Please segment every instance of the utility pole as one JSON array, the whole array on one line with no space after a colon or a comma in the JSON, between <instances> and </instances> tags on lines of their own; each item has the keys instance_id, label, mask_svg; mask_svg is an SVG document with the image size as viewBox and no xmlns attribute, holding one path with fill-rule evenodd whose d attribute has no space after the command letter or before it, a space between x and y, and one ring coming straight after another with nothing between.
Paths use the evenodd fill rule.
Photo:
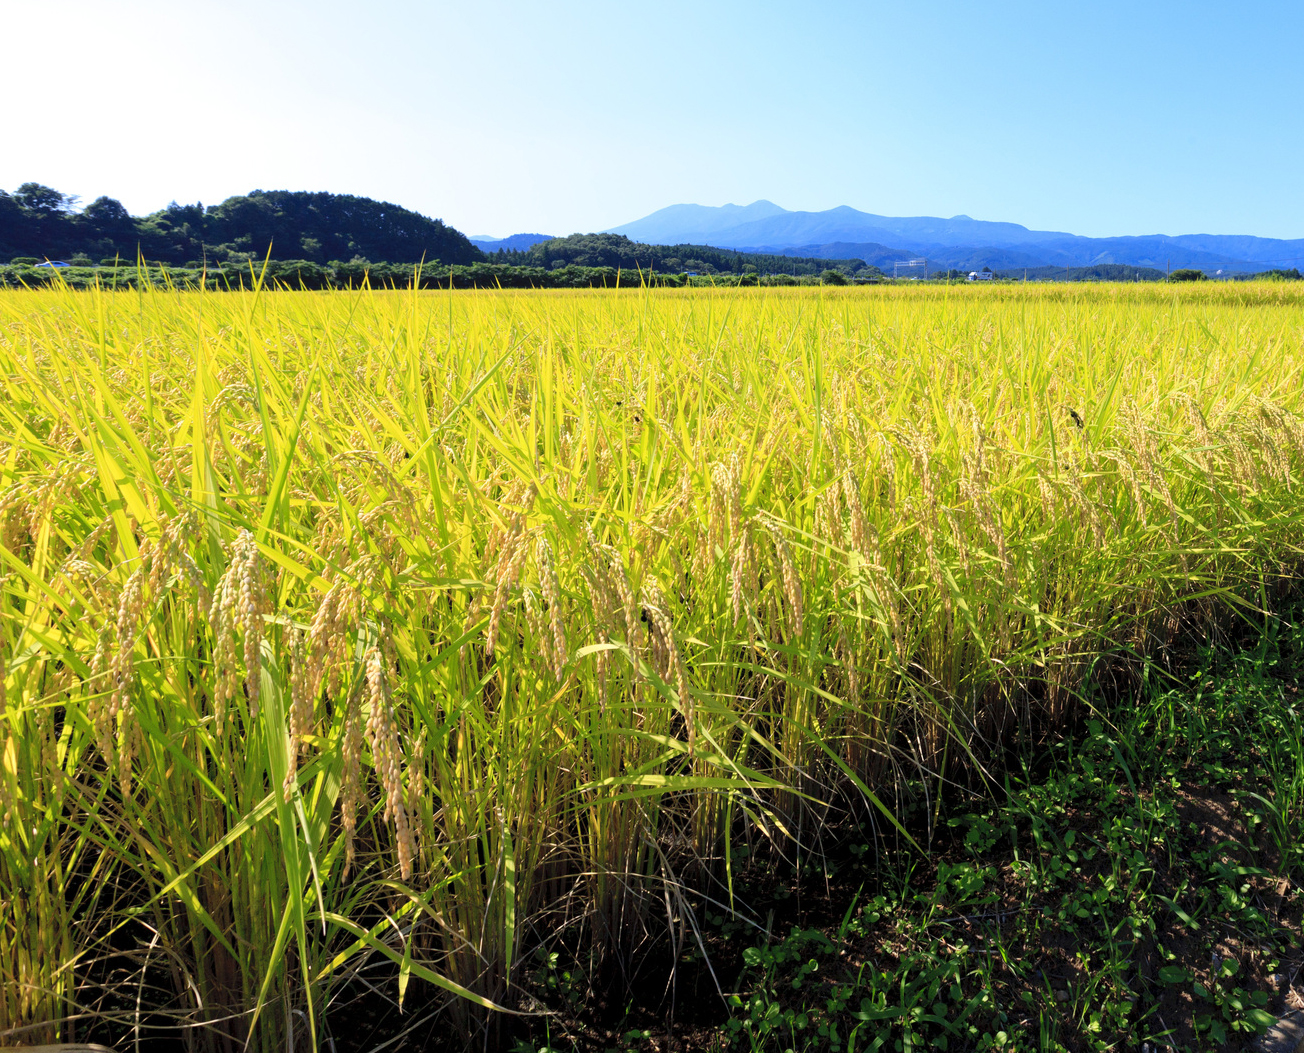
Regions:
<instances>
[{"instance_id":1,"label":"utility pole","mask_svg":"<svg viewBox=\"0 0 1304 1053\"><path fill-rule=\"evenodd\" d=\"M1171 280L1171 257L1167 261L1166 280Z\"/></svg>"}]
</instances>

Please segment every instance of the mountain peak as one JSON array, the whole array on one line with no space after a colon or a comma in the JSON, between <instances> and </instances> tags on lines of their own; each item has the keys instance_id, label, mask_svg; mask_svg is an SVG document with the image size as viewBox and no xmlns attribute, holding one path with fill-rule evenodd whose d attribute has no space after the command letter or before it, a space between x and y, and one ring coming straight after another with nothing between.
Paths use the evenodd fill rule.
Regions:
<instances>
[{"instance_id":1,"label":"mountain peak","mask_svg":"<svg viewBox=\"0 0 1304 1053\"><path fill-rule=\"evenodd\" d=\"M637 221L610 228L606 232L626 235L636 241L651 243L690 243L699 244L715 240L719 233L734 228L790 215L788 211L770 201L762 199L747 205L727 204L715 207L684 203L672 205L661 209ZM667 241L672 231L675 237Z\"/></svg>"}]
</instances>

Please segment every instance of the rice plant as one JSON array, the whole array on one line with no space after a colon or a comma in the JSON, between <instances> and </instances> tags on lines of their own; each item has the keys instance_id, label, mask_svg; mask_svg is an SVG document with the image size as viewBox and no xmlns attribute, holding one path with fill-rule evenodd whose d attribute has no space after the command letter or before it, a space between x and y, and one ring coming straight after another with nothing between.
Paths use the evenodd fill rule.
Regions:
<instances>
[{"instance_id":1,"label":"rice plant","mask_svg":"<svg viewBox=\"0 0 1304 1053\"><path fill-rule=\"evenodd\" d=\"M531 293L12 291L0 293L0 572L3 582L0 715L0 1040L26 1042L87 1034L176 1033L194 1050L271 1050L318 1042L343 984L383 962L401 1000L414 979L443 994L463 1034L491 1034L517 999L513 976L541 931L578 925L599 959L623 966L656 928L689 913L667 905L694 886L729 901L732 851L745 838L786 849L817 839L831 807L869 808L891 830L900 802L946 778L982 779L1011 743L1056 734L1094 658L1150 654L1223 603L1261 603L1268 584L1293 578L1300 539L1302 305L1283 285L1191 288L720 290Z\"/></svg>"}]
</instances>

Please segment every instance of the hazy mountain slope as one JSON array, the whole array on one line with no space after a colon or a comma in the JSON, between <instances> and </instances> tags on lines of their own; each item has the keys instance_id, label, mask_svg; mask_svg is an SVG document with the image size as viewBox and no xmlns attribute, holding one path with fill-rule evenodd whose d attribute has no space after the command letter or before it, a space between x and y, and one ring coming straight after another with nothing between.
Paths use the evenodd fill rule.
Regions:
<instances>
[{"instance_id":1,"label":"hazy mountain slope","mask_svg":"<svg viewBox=\"0 0 1304 1053\"><path fill-rule=\"evenodd\" d=\"M783 256L829 259L861 259L876 266L890 268L893 262L915 259L916 253L872 242L830 242L828 243L797 246L767 247L757 250Z\"/></svg>"},{"instance_id":2,"label":"hazy mountain slope","mask_svg":"<svg viewBox=\"0 0 1304 1053\"><path fill-rule=\"evenodd\" d=\"M675 205L614 230L650 243L694 242L753 251L844 257L850 253L879 265L908 255L925 256L938 267L1087 266L1121 264L1159 268L1198 267L1205 269L1255 270L1304 258L1304 239L1289 240L1240 235L1155 235L1091 238L1061 232L1032 230L1014 223L984 221L961 215L950 217L889 217L864 212L845 206L817 212L788 211L766 200L744 206Z\"/></svg>"},{"instance_id":3,"label":"hazy mountain slope","mask_svg":"<svg viewBox=\"0 0 1304 1053\"><path fill-rule=\"evenodd\" d=\"M807 213L816 216L836 216L839 221L861 228L887 232L890 236L888 244L931 246L983 246L1006 247L1026 245L1072 236L1061 232L1035 231L1014 223L975 220L965 215L959 215L948 218L928 217L891 217L866 213L845 206L820 213Z\"/></svg>"},{"instance_id":4,"label":"hazy mountain slope","mask_svg":"<svg viewBox=\"0 0 1304 1053\"><path fill-rule=\"evenodd\" d=\"M949 269L973 270L987 266L992 268L1043 267L1047 262L1039 255L1008 248L988 246L935 246L925 255L930 272ZM901 262L920 257L920 252L898 249L875 243L832 242L827 244L779 248L765 247L755 250L777 254L834 259L861 259L891 274L893 262Z\"/></svg>"},{"instance_id":5,"label":"hazy mountain slope","mask_svg":"<svg viewBox=\"0 0 1304 1053\"><path fill-rule=\"evenodd\" d=\"M955 269L965 272L989 267L994 270L1001 269L1028 268L1045 264L1044 258L1038 253L999 246L943 246L928 256L930 270Z\"/></svg>"},{"instance_id":6,"label":"hazy mountain slope","mask_svg":"<svg viewBox=\"0 0 1304 1053\"><path fill-rule=\"evenodd\" d=\"M945 219L934 217L890 217L865 213L845 205L819 212L789 211L764 200L745 206L728 205L717 208L695 205L676 205L611 230L644 241L707 241L729 247L748 248L761 246L822 244L837 241L901 245L904 249L941 245L982 245L1009 246L1067 237L1059 232L1034 232L1018 224L974 220L966 215Z\"/></svg>"},{"instance_id":7,"label":"hazy mountain slope","mask_svg":"<svg viewBox=\"0 0 1304 1053\"><path fill-rule=\"evenodd\" d=\"M1066 238L1036 246L1034 251L1043 257L1047 263L1065 266L1090 266L1100 264L1126 264L1166 269L1170 263L1173 268L1190 267L1208 269L1255 270L1255 262L1223 253L1185 246L1179 239L1161 235L1105 238Z\"/></svg>"},{"instance_id":8,"label":"hazy mountain slope","mask_svg":"<svg viewBox=\"0 0 1304 1053\"><path fill-rule=\"evenodd\" d=\"M1294 261L1304 259L1304 239L1276 239L1242 235L1224 235L1191 234L1177 236L1170 239L1186 248L1222 254L1243 260L1279 262Z\"/></svg>"}]
</instances>

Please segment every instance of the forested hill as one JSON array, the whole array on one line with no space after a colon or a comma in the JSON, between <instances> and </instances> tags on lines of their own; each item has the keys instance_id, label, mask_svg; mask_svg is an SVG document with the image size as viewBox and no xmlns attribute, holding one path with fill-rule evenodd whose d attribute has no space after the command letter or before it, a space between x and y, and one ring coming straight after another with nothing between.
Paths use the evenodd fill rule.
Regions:
<instances>
[{"instance_id":1,"label":"forested hill","mask_svg":"<svg viewBox=\"0 0 1304 1053\"><path fill-rule=\"evenodd\" d=\"M503 251L490 255L490 259L520 266L555 268L569 265L585 267L605 267L671 273L694 272L704 274L817 274L830 267L838 267L852 273L868 270L878 274L876 269L866 267L864 261L804 258L720 249L702 245L652 245L635 242L622 235L603 233L599 234L577 234L536 244L523 251Z\"/></svg>"},{"instance_id":2,"label":"forested hill","mask_svg":"<svg viewBox=\"0 0 1304 1053\"><path fill-rule=\"evenodd\" d=\"M295 259L321 263L359 259L397 263L434 262L466 265L486 258L463 234L448 225L393 204L363 197L316 192L255 190L213 206L171 204L165 209L144 217L132 217L118 200L102 196L77 213L76 199L36 183L25 183L13 195L0 190L0 260L18 256L71 260L76 256L94 262L117 256L134 261L139 250L148 261L180 265L202 261L221 263L263 258L270 249L273 259Z\"/></svg>"}]
</instances>

